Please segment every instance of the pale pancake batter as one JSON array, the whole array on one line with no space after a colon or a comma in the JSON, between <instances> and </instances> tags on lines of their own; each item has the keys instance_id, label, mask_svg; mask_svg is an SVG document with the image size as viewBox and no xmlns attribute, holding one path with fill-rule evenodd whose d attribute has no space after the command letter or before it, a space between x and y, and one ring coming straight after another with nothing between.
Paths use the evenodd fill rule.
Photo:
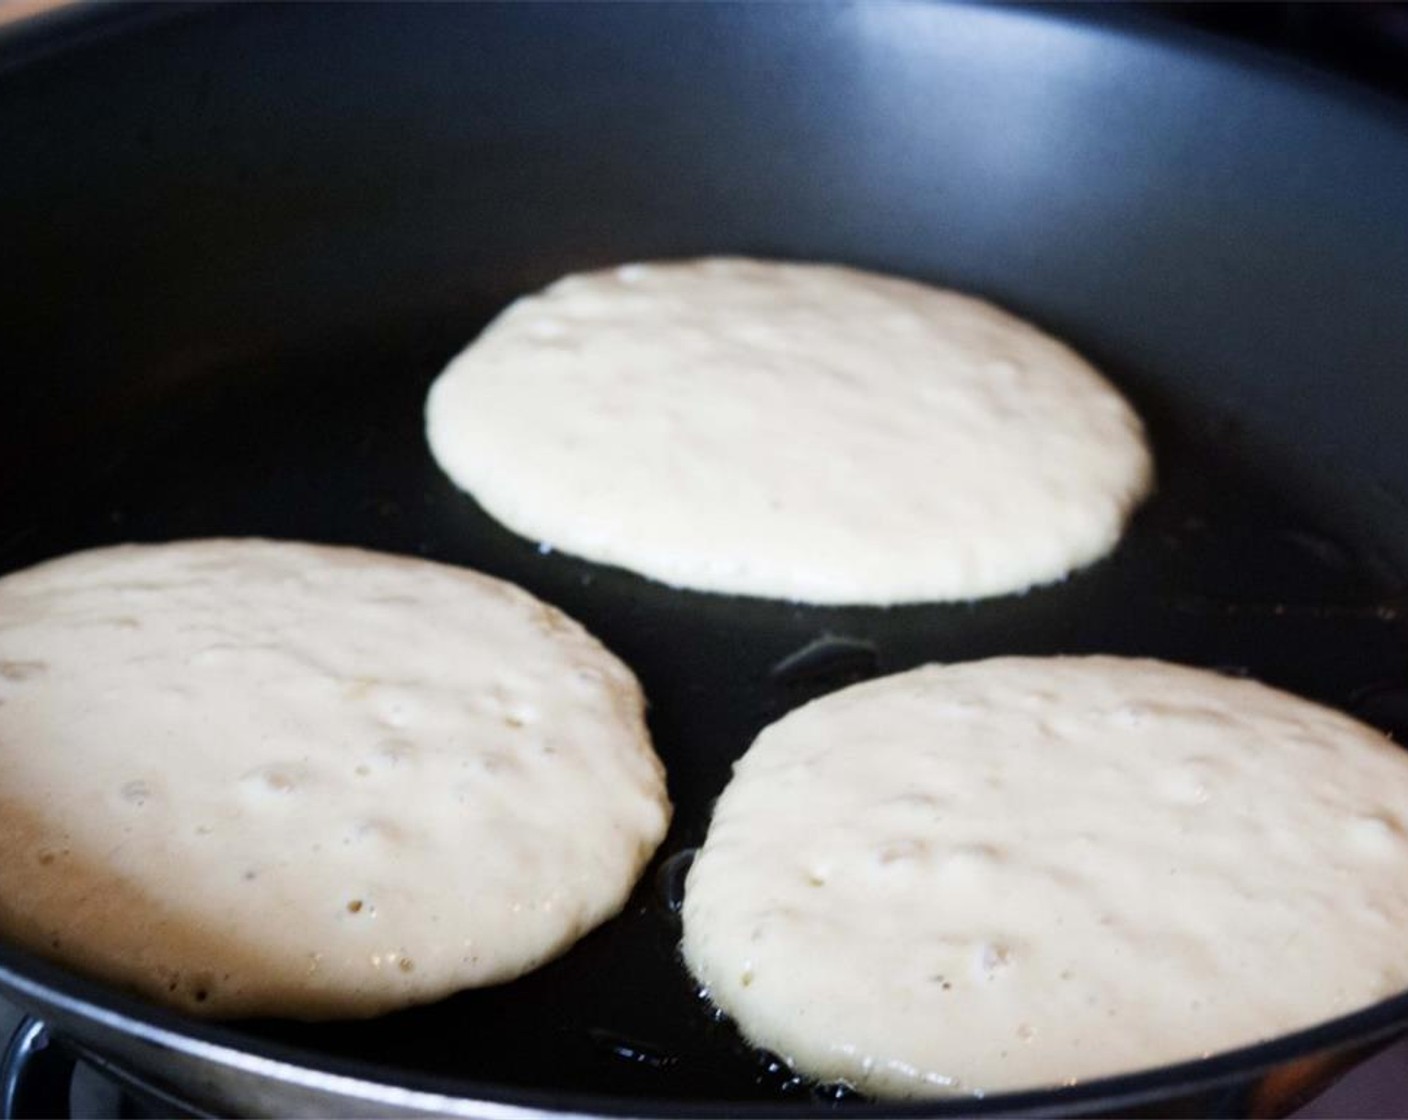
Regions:
<instances>
[{"instance_id":1,"label":"pale pancake batter","mask_svg":"<svg viewBox=\"0 0 1408 1120\"><path fill-rule=\"evenodd\" d=\"M750 1039L820 1079L842 1079L878 1096L919 1097L1050 1086L1185 1060L1275 1036L1359 1009L1408 988L1408 838L1408 756L1381 734L1333 711L1255 683L1153 661L1092 658L996 660L921 669L845 689L799 709L764 730L737 766L685 885L683 953L693 974Z\"/></svg>"},{"instance_id":2,"label":"pale pancake batter","mask_svg":"<svg viewBox=\"0 0 1408 1120\"><path fill-rule=\"evenodd\" d=\"M831 266L710 258L686 263L635 264L565 279L510 306L441 376L428 395L427 433L436 462L492 515L523 536L680 587L821 603L874 603L968 599L1026 589L1102 557L1116 544L1129 513L1151 486L1152 466L1139 419L1117 392L1074 351L1023 321L981 300L899 279Z\"/></svg>"},{"instance_id":3,"label":"pale pancake batter","mask_svg":"<svg viewBox=\"0 0 1408 1120\"><path fill-rule=\"evenodd\" d=\"M618 911L670 817L662 770L647 738L641 692L632 674L573 620L507 583L446 565L349 549L250 539L109 548L70 556L0 579L0 929L8 940L192 1012L212 1015L365 1016L515 977L564 951L583 933Z\"/></svg>"}]
</instances>

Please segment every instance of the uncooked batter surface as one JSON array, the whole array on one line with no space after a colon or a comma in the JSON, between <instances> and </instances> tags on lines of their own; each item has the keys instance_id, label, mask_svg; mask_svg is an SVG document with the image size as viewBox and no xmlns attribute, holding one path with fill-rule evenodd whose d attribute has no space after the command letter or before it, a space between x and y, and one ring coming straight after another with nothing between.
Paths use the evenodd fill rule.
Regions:
<instances>
[{"instance_id":1,"label":"uncooked batter surface","mask_svg":"<svg viewBox=\"0 0 1408 1120\"><path fill-rule=\"evenodd\" d=\"M1403 932L1408 926L1408 756L1379 733L1335 712L1255 683L1153 661L1094 658L994 660L921 669L852 687L805 706L765 729L737 766L686 882L683 952L695 976L748 1037L820 1079L842 1079L876 1095L914 1097L1050 1086L1184 1060L1268 1038L1352 1011L1408 988Z\"/></svg>"},{"instance_id":2,"label":"uncooked batter surface","mask_svg":"<svg viewBox=\"0 0 1408 1120\"><path fill-rule=\"evenodd\" d=\"M661 767L649 745L639 687L628 670L572 620L509 584L448 566L348 549L244 539L103 549L62 558L0 581L0 930L36 951L193 1012L215 1015L362 1016L513 978L565 950L581 934L618 911L670 816Z\"/></svg>"},{"instance_id":3,"label":"uncooked batter surface","mask_svg":"<svg viewBox=\"0 0 1408 1120\"><path fill-rule=\"evenodd\" d=\"M427 433L434 457L451 478L508 527L532 539L681 587L822 603L887 603L978 598L1054 580L1110 551L1152 480L1151 460L1138 418L1114 389L1070 348L987 302L903 280L839 267L723 259L637 265L568 277L512 305L438 378L427 401Z\"/></svg>"}]
</instances>

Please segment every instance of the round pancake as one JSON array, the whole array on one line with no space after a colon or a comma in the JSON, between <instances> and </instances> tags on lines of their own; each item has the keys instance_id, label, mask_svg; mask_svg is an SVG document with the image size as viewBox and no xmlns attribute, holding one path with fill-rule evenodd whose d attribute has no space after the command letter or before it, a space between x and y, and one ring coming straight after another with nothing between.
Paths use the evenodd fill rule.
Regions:
<instances>
[{"instance_id":1,"label":"round pancake","mask_svg":"<svg viewBox=\"0 0 1408 1120\"><path fill-rule=\"evenodd\" d=\"M1057 578L1109 552L1151 481L1151 461L1138 417L1092 367L1063 344L988 303L957 293L841 267L721 258L681 263L639 264L566 278L506 309L435 381L427 402L427 434L434 457L452 480L513 531L582 557L624 567L677 587L820 603L873 603L968 599L1014 591Z\"/></svg>"},{"instance_id":2,"label":"round pancake","mask_svg":"<svg viewBox=\"0 0 1408 1120\"><path fill-rule=\"evenodd\" d=\"M1153 661L1094 657L995 660L920 669L845 689L808 705L766 728L737 765L685 884L683 954L692 973L747 1037L820 1080L841 1079L877 1096L918 1097L1052 1086L1189 1059L1258 1041L1352 1011L1408 988L1402 930L1408 926L1408 757L1379 733L1333 711L1256 683Z\"/></svg>"},{"instance_id":3,"label":"round pancake","mask_svg":"<svg viewBox=\"0 0 1408 1120\"><path fill-rule=\"evenodd\" d=\"M584 932L618 912L670 817L663 773L644 726L642 693L632 674L574 621L509 584L454 567L351 549L249 539L101 548L0 578L0 930L29 949L186 1010L206 1015L366 1016L515 977L564 951Z\"/></svg>"}]
</instances>

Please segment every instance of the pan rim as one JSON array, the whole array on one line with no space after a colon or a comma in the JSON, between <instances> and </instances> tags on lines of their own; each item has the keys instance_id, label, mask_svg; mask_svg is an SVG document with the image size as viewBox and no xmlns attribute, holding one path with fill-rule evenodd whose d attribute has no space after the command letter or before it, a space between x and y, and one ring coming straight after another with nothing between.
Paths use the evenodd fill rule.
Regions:
<instances>
[{"instance_id":1,"label":"pan rim","mask_svg":"<svg viewBox=\"0 0 1408 1120\"><path fill-rule=\"evenodd\" d=\"M506 1085L396 1067L365 1058L352 1059L244 1034L233 1021L196 1020L67 970L23 950L0 944L0 986L41 1004L147 1044L231 1070L378 1105L449 1115L470 1115L498 1120L520 1120L545 1114L620 1117L664 1116L686 1118L713 1116L724 1106L733 1117L791 1118L815 1109L815 1102L713 1101L604 1094ZM1173 1087L1182 1095L1211 1092L1242 1084L1249 1078L1300 1059L1371 1048L1388 1042L1408 1028L1408 991L1378 1003L1295 1032L1196 1059L1066 1085L914 1101L865 1101L847 1105L846 1113L861 1116L1027 1115L1100 1111L1114 1113L1165 1098ZM74 1042L107 1058L109 1053L77 1032Z\"/></svg>"}]
</instances>

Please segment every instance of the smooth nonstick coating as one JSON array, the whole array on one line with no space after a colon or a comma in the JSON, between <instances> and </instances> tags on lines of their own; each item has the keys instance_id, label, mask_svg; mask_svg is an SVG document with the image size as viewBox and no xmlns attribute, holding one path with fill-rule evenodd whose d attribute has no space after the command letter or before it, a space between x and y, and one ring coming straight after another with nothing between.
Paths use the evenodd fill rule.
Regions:
<instances>
[{"instance_id":1,"label":"smooth nonstick coating","mask_svg":"<svg viewBox=\"0 0 1408 1120\"><path fill-rule=\"evenodd\" d=\"M193 1023L4 949L0 981L88 1045L158 1067L162 1048L225 1061L205 1044L454 1097L615 1112L869 1110L868 1104L798 1082L746 1046L698 1000L675 956L678 865L658 867L702 840L710 806L756 730L798 703L860 676L1000 653L1138 653L1243 672L1408 732L1402 573L1408 570L1408 117L1401 107L1253 54L1143 24L1126 13L878 3L852 6L264 6L122 9L0 41L0 380L0 571L101 543L243 533L351 543L469 565L514 580L577 617L636 669L678 810L672 834L623 915L529 978L362 1024ZM624 260L717 252L842 261L960 287L994 298L1074 342L1124 389L1150 422L1160 487L1114 556L1058 585L976 604L845 611L691 594L540 549L496 526L434 468L422 438L422 396L437 371L506 301L565 272ZM926 1108L1276 1110L1356 1047L1408 1024L1403 998L1311 1035L1212 1062L1045 1095ZM159 1031L158 1060L130 1056Z\"/></svg>"}]
</instances>

